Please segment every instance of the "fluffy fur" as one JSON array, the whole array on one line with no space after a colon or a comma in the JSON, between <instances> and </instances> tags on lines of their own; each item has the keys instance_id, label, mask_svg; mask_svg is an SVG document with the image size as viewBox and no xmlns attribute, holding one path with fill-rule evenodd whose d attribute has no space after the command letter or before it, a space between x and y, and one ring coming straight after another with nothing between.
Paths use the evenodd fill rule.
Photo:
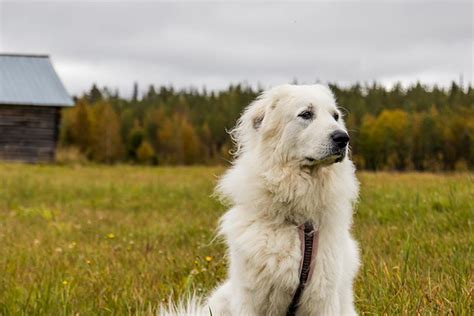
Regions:
<instances>
[{"instance_id":1,"label":"fluffy fur","mask_svg":"<svg viewBox=\"0 0 474 316\"><path fill-rule=\"evenodd\" d=\"M353 164L346 156L348 148L337 151L331 138L331 133L346 130L333 95L327 86L319 85L282 85L265 92L247 107L231 134L237 146L236 157L232 167L220 180L216 191L232 206L220 220L220 234L226 239L230 262L227 280L214 291L203 305L197 297L172 310L162 311L162 315L210 315L209 308L213 315L284 315L299 281L299 268L302 255L297 229L298 225L310 219L319 231L319 245L312 277L302 295L297 315L356 315L351 287L359 265L358 247L350 234L352 207L358 195L358 185Z\"/></svg>"}]
</instances>

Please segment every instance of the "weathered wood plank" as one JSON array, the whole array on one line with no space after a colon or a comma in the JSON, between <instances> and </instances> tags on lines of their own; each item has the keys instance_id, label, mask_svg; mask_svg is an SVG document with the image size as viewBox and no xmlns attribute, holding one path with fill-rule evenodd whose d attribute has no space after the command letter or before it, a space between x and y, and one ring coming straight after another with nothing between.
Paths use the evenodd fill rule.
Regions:
<instances>
[{"instance_id":1,"label":"weathered wood plank","mask_svg":"<svg viewBox=\"0 0 474 316\"><path fill-rule=\"evenodd\" d=\"M48 139L21 139L23 140L19 140L13 144L11 141L0 140L0 148L8 148L8 146L27 146L48 147L55 147L56 143L55 144L54 140Z\"/></svg>"},{"instance_id":2,"label":"weathered wood plank","mask_svg":"<svg viewBox=\"0 0 474 316\"><path fill-rule=\"evenodd\" d=\"M28 146L8 146L8 147L4 149L7 149L3 151L2 150L0 154L5 155L14 155L18 153L38 154L54 152L55 148L50 146L46 147Z\"/></svg>"},{"instance_id":3,"label":"weathered wood plank","mask_svg":"<svg viewBox=\"0 0 474 316\"><path fill-rule=\"evenodd\" d=\"M54 118L46 120L31 120L23 118L11 118L11 117L7 120L0 120L0 127L12 127L10 128L19 127L30 127L39 128L54 129L56 124Z\"/></svg>"},{"instance_id":4,"label":"weathered wood plank","mask_svg":"<svg viewBox=\"0 0 474 316\"><path fill-rule=\"evenodd\" d=\"M49 137L54 140L54 129L31 128L29 127L4 127L0 126L0 138L4 139L7 138L11 138L17 140L28 138L45 137Z\"/></svg>"},{"instance_id":5,"label":"weathered wood plank","mask_svg":"<svg viewBox=\"0 0 474 316\"><path fill-rule=\"evenodd\" d=\"M59 130L60 112L60 107L27 106L19 105L0 105L0 159L7 160L16 160L32 162L41 161L51 161L54 157Z\"/></svg>"}]
</instances>

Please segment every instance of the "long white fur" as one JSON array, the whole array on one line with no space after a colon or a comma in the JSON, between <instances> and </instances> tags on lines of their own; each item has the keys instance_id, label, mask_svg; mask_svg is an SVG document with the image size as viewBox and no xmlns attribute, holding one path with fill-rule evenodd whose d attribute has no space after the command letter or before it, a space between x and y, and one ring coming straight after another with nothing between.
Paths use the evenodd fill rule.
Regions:
<instances>
[{"instance_id":1,"label":"long white fur","mask_svg":"<svg viewBox=\"0 0 474 316\"><path fill-rule=\"evenodd\" d=\"M237 146L236 158L232 166L219 181L217 192L232 206L220 220L220 232L227 242L230 261L227 280L214 291L203 305L196 297L172 310L162 310L161 315L211 315L246 315L284 315L299 281L299 269L301 258L300 243L296 226L311 219L319 231L319 245L312 278L303 293L297 315L355 315L352 284L359 266L358 248L350 233L352 218L352 207L358 196L358 185L353 164L347 157L338 163L328 156L331 147L330 134L337 130L346 130L342 118L336 121L333 116L337 109L334 97L328 87L321 85L282 85L265 92L246 109L231 134ZM315 117L309 121L300 119L297 114L308 108L314 111ZM305 157L310 157L315 160L309 163Z\"/></svg>"}]
</instances>

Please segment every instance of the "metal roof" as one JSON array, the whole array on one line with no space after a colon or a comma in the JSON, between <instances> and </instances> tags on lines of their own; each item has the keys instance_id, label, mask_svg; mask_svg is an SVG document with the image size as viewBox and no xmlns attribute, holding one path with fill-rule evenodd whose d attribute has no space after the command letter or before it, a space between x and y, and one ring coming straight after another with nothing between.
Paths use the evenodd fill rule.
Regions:
<instances>
[{"instance_id":1,"label":"metal roof","mask_svg":"<svg viewBox=\"0 0 474 316\"><path fill-rule=\"evenodd\" d=\"M54 69L48 55L29 55L7 54L0 54L0 104L23 105L54 106L72 106L74 103L62 83Z\"/></svg>"}]
</instances>

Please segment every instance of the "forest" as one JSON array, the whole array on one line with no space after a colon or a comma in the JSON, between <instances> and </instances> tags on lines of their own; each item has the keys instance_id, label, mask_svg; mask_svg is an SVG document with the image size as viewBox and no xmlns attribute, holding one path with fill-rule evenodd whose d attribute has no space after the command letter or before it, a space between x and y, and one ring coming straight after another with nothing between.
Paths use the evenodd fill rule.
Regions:
<instances>
[{"instance_id":1,"label":"forest","mask_svg":"<svg viewBox=\"0 0 474 316\"><path fill-rule=\"evenodd\" d=\"M231 157L232 143L227 131L233 127L241 111L262 91L243 84L231 85L223 91L211 91L191 88L178 90L168 86L149 86L143 93L135 82L130 99L121 97L118 92L105 87L101 89L94 84L88 93L74 97L76 106L63 110L59 144L61 152L74 152L85 160L100 163L123 163L161 165L212 165L227 164ZM474 87L463 88L453 82L449 88L429 87L418 83L405 88L399 83L389 89L379 84L355 84L349 87L342 87L335 84L329 84L343 113L351 138L351 157L359 169L374 170L391 170L444 171L474 170Z\"/></svg>"}]
</instances>

